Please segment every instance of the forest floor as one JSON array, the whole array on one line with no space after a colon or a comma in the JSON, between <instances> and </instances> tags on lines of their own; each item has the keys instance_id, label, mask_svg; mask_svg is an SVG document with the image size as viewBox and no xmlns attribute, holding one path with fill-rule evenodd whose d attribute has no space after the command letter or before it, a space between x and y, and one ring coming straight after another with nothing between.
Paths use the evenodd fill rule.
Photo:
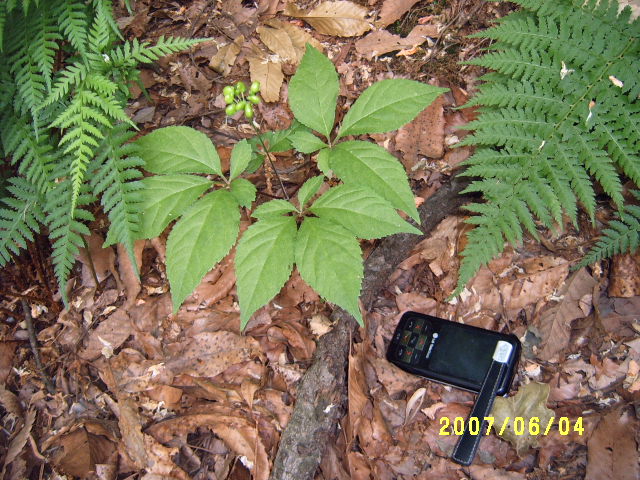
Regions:
<instances>
[{"instance_id":1,"label":"forest floor","mask_svg":"<svg viewBox=\"0 0 640 480\"><path fill-rule=\"evenodd\" d=\"M528 238L481 270L456 301L446 301L455 284L468 229L463 210L457 210L437 225L396 269L365 315L365 325L353 338L348 363L348 407L314 477L319 480L370 479L638 479L640 371L640 256L624 255L576 272L571 268L591 245L613 209L603 200L595 227L584 217L578 232L569 222L557 231L541 231L541 242ZM232 254L210 273L173 316L164 261L166 236L137 244L142 276L136 278L123 250L101 247L108 224L98 211L88 251L80 255L69 287L71 304L63 308L52 271L46 239L42 236L2 274L0 297L0 414L0 458L5 457L2 478L88 478L267 479L296 400L297 385L311 363L318 339L332 329L331 310L295 273L277 297L255 315L241 334ZM141 72L146 93L134 86L129 112L144 133L161 126L189 125L209 135L226 163L232 144L253 134L244 118L225 119L222 88L239 80L250 82L250 63L268 65L268 77L262 77L264 99L255 116L266 129L286 129L294 118L287 105L287 83L296 66L279 21L302 28L320 44L340 74L339 116L370 83L387 78L409 78L451 89L410 124L390 134L371 135L371 139L395 154L406 167L418 204L424 202L450 181L472 150L451 147L468 132L459 128L474 118L473 109L457 109L472 95L482 71L459 63L479 55L487 40L466 38L513 10L513 5L470 0L357 0L370 16L366 34L353 36L353 24L335 22L333 35L322 35L303 19L286 15L284 1L136 0L132 13L120 8L118 21L126 37L153 40L161 35L212 38L188 53L167 57ZM385 360L386 347L401 314L408 309L516 335L524 346L509 400L500 405L502 415L527 419L520 436L516 424L484 438L473 465L464 468L448 458L457 440L455 418L467 418L474 395L402 372ZM277 156L275 167L292 192L317 171L314 159L285 153ZM258 204L283 192L261 169L251 177L259 189ZM547 420L537 433L528 422L533 415ZM36 339L43 369L38 368L29 338ZM321 2L306 0L295 2L303 10ZM99 283L96 287L89 263L94 265ZM366 256L376 243L363 243Z\"/></svg>"}]
</instances>

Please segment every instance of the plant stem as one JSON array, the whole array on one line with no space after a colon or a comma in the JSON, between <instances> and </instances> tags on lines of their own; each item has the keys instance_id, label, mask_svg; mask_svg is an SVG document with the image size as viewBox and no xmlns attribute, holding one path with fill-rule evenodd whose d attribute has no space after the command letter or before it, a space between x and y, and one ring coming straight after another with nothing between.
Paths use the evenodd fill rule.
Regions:
<instances>
[{"instance_id":1,"label":"plant stem","mask_svg":"<svg viewBox=\"0 0 640 480\"><path fill-rule=\"evenodd\" d=\"M269 162L279 182L284 195L287 200L290 200L290 197L289 197L282 180L278 173L278 172L271 158L271 154L268 150L262 138L261 139L261 134L260 130L256 127L257 123L253 121L249 122L256 133L258 139L263 148L265 155Z\"/></svg>"}]
</instances>

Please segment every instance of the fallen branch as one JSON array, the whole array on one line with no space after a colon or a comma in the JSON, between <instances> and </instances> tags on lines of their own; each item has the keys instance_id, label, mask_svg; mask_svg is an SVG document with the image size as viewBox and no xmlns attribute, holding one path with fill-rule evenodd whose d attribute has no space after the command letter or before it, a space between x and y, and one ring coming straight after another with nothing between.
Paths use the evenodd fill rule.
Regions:
<instances>
[{"instance_id":1,"label":"fallen branch","mask_svg":"<svg viewBox=\"0 0 640 480\"><path fill-rule=\"evenodd\" d=\"M333 330L320 338L312 363L298 385L294 411L282 436L269 480L312 480L328 444L335 433L338 422L346 412L347 393L346 384L347 363L350 341L357 326L353 317L338 307L331 316L335 326ZM409 234L398 234L383 239L366 261L361 298L365 308L369 309L377 294L384 286L389 276L408 255L422 237ZM454 179L448 184L443 186L420 207L421 227L426 236L442 219L454 212L465 200L458 194L468 185L468 181Z\"/></svg>"}]
</instances>

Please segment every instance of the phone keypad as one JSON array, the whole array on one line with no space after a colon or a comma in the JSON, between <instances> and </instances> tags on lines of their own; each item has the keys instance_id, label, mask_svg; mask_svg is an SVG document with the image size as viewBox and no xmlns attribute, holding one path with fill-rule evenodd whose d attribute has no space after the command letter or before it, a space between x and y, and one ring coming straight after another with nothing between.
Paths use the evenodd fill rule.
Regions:
<instances>
[{"instance_id":1,"label":"phone keypad","mask_svg":"<svg viewBox=\"0 0 640 480\"><path fill-rule=\"evenodd\" d=\"M422 318L408 318L400 331L396 331L393 340L397 345L395 355L402 362L413 364L418 364L420 360L429 344L429 340L433 332L429 322Z\"/></svg>"}]
</instances>

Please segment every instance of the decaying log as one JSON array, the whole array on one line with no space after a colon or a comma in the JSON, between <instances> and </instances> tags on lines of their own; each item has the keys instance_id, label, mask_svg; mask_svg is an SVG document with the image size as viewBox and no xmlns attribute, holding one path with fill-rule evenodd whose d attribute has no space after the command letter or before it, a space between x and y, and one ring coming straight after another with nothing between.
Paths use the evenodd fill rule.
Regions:
<instances>
[{"instance_id":1,"label":"decaying log","mask_svg":"<svg viewBox=\"0 0 640 480\"><path fill-rule=\"evenodd\" d=\"M293 413L282 435L270 480L309 480L313 479L326 447L335 434L338 423L345 413L347 398L347 363L350 342L358 323L344 310L337 308L331 317L335 325L333 330L320 338L312 363L298 385L296 401ZM384 286L389 276L409 254L413 248L423 237L410 234L397 234L383 239L366 261L361 298L365 308L369 309L377 294ZM458 194L468 185L468 181L455 179L443 186L420 207L421 228L426 236L443 219L457 210L465 199Z\"/></svg>"}]
</instances>

